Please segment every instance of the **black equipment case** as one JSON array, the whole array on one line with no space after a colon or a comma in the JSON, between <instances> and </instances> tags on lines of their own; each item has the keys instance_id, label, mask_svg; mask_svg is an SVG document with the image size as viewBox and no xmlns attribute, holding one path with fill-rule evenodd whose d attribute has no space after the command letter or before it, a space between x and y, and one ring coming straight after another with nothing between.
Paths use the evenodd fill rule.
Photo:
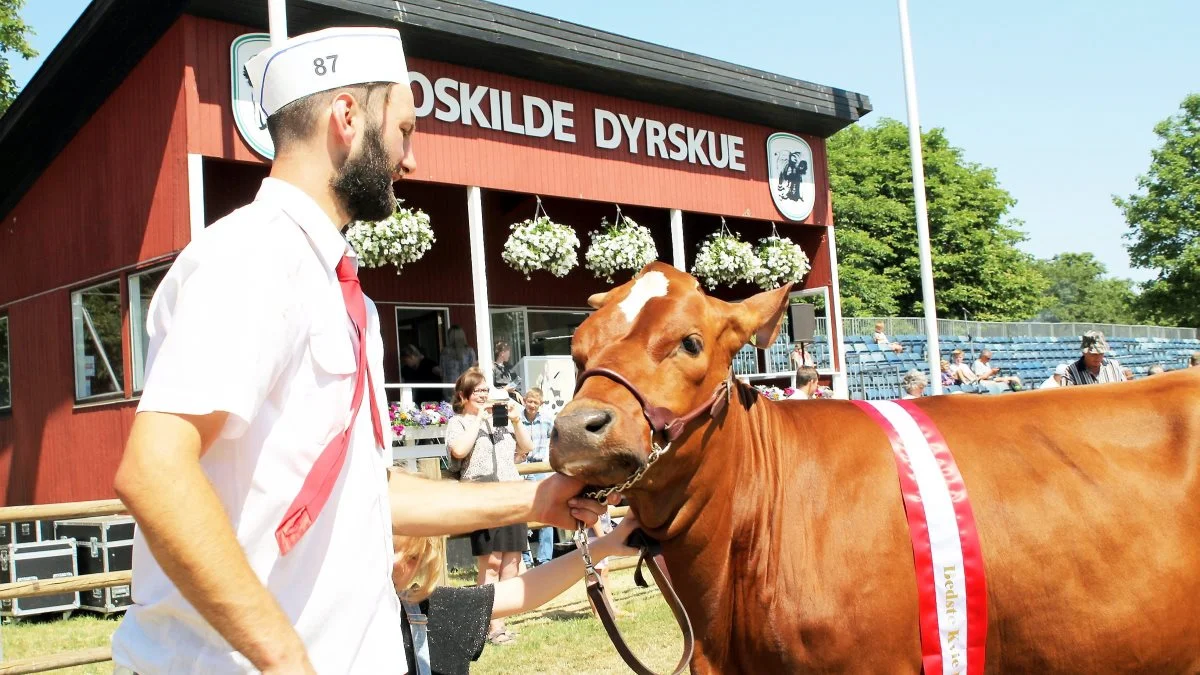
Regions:
<instances>
[{"instance_id":1,"label":"black equipment case","mask_svg":"<svg viewBox=\"0 0 1200 675\"><path fill-rule=\"evenodd\" d=\"M43 580L76 576L75 542L69 539L42 542L20 543L11 543L0 546L0 580L6 583L34 580ZM79 594L75 592L0 601L0 616L20 617L57 612L68 615L80 606Z\"/></svg>"},{"instance_id":2,"label":"black equipment case","mask_svg":"<svg viewBox=\"0 0 1200 675\"><path fill-rule=\"evenodd\" d=\"M78 574L82 575L131 570L134 521L131 516L101 516L58 521L54 529L58 539L73 539L76 543L76 555ZM130 585L123 585L80 592L80 609L107 614L124 611L132 602Z\"/></svg>"}]
</instances>

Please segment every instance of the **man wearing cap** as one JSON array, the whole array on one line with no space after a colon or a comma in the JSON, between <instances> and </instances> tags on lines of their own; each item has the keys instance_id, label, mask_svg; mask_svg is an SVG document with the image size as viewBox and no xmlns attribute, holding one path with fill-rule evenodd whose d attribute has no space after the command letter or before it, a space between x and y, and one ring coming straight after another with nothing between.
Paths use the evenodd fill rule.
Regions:
<instances>
[{"instance_id":1,"label":"man wearing cap","mask_svg":"<svg viewBox=\"0 0 1200 675\"><path fill-rule=\"evenodd\" d=\"M133 555L134 601L111 643L117 673L404 673L400 609L391 580L392 534L437 535L534 520L570 527L575 517L594 523L600 504L571 498L583 486L559 474L539 483L462 484L386 474L391 461L378 312L358 286L356 255L340 232L350 221L385 219L396 207L392 183L416 167L410 143L416 120L401 40L395 29L337 28L299 36L267 49L247 63L246 72L274 143L276 158L254 201L205 229L182 251L156 292L150 308L147 380L113 487L138 522Z\"/></svg>"},{"instance_id":2,"label":"man wearing cap","mask_svg":"<svg viewBox=\"0 0 1200 675\"><path fill-rule=\"evenodd\" d=\"M1055 388L1063 386L1063 380L1067 373L1068 369L1068 364L1060 364L1056 366L1054 373L1037 388L1042 389Z\"/></svg>"},{"instance_id":3,"label":"man wearing cap","mask_svg":"<svg viewBox=\"0 0 1200 675\"><path fill-rule=\"evenodd\" d=\"M1060 386L1084 385L1125 381L1120 364L1116 359L1106 358L1110 350L1102 331L1088 331L1081 338L1081 349L1082 355L1080 359L1068 365L1067 372Z\"/></svg>"}]
</instances>

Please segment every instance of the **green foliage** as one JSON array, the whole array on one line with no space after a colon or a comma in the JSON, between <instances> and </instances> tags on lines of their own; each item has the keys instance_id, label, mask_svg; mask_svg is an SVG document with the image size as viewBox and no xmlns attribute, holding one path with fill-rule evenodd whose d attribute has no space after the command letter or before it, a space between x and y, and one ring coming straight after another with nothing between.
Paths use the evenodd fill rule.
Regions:
<instances>
[{"instance_id":1,"label":"green foliage","mask_svg":"<svg viewBox=\"0 0 1200 675\"><path fill-rule=\"evenodd\" d=\"M1137 306L1141 318L1164 324L1193 327L1200 326L1200 235L1200 94L1191 94L1181 103L1179 113L1157 124L1153 130L1160 140L1160 146L1153 150L1149 173L1138 177L1138 192L1125 199L1114 197L1114 202L1123 212L1130 229L1126 234L1127 246L1133 266L1157 270L1157 278L1145 283Z\"/></svg>"},{"instance_id":2,"label":"green foliage","mask_svg":"<svg viewBox=\"0 0 1200 675\"><path fill-rule=\"evenodd\" d=\"M1038 269L1050 282L1048 293L1052 299L1052 304L1043 311L1038 320L1056 322L1105 323L1128 324L1135 323L1134 305L1137 300L1131 279L1106 278L1106 267L1090 253L1064 253L1047 260L1038 261Z\"/></svg>"},{"instance_id":3,"label":"green foliage","mask_svg":"<svg viewBox=\"0 0 1200 675\"><path fill-rule=\"evenodd\" d=\"M1033 316L1046 305L1046 279L1036 270L1033 258L1015 247L1024 237L1017 222L1004 219L1015 199L998 185L994 170L965 161L961 150L952 146L941 129L933 129L922 135L935 287L939 314L959 318L966 311L979 320L1022 320ZM838 240L839 270L844 315L848 316L920 314L921 285L907 126L895 120L884 119L872 127L850 126L829 140L830 175Z\"/></svg>"},{"instance_id":4,"label":"green foliage","mask_svg":"<svg viewBox=\"0 0 1200 675\"><path fill-rule=\"evenodd\" d=\"M15 54L26 60L36 57L38 53L28 44L27 39L33 33L32 29L23 22L19 14L26 0L0 0L0 116L5 112L18 93L17 85L10 72L8 54Z\"/></svg>"}]
</instances>

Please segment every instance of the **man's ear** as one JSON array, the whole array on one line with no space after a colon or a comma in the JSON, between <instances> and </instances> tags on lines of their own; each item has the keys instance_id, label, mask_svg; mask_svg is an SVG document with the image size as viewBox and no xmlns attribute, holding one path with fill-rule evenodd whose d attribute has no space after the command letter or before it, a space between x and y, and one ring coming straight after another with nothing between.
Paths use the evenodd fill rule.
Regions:
<instances>
[{"instance_id":1,"label":"man's ear","mask_svg":"<svg viewBox=\"0 0 1200 675\"><path fill-rule=\"evenodd\" d=\"M330 103L329 114L329 123L331 131L348 153L356 135L361 132L363 125L363 120L354 118L363 116L366 111L352 93L345 91L341 91L334 96Z\"/></svg>"},{"instance_id":2,"label":"man's ear","mask_svg":"<svg viewBox=\"0 0 1200 675\"><path fill-rule=\"evenodd\" d=\"M748 343L762 350L769 349L780 332L782 317L788 306L791 283L782 287L757 294L735 305L735 327L742 344Z\"/></svg>"}]
</instances>

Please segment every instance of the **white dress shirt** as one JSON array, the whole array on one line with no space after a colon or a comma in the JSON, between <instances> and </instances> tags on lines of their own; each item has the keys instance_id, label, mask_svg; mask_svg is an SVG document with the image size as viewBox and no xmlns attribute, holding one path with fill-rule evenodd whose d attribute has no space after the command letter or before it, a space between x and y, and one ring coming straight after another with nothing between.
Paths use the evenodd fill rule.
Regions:
<instances>
[{"instance_id":1,"label":"white dress shirt","mask_svg":"<svg viewBox=\"0 0 1200 675\"><path fill-rule=\"evenodd\" d=\"M322 512L293 550L281 557L273 534L320 453L349 420L356 365L352 328L334 269L343 255L353 252L321 208L296 186L268 177L253 202L208 227L179 255L149 305L147 379L138 410L193 414L227 411L230 420L200 462L229 517L250 565L296 627L317 673L404 673L400 609L390 578L393 553L386 475L391 450L375 448L368 400L364 397L342 471ZM113 661L140 674L174 673L214 674L253 672L253 668L189 604L160 568L138 531L133 550L133 604L113 637ZM386 411L379 316L374 304L367 299L367 353L380 411ZM391 427L385 422L384 440L390 447ZM163 486L163 499L170 498L170 486Z\"/></svg>"}]
</instances>

